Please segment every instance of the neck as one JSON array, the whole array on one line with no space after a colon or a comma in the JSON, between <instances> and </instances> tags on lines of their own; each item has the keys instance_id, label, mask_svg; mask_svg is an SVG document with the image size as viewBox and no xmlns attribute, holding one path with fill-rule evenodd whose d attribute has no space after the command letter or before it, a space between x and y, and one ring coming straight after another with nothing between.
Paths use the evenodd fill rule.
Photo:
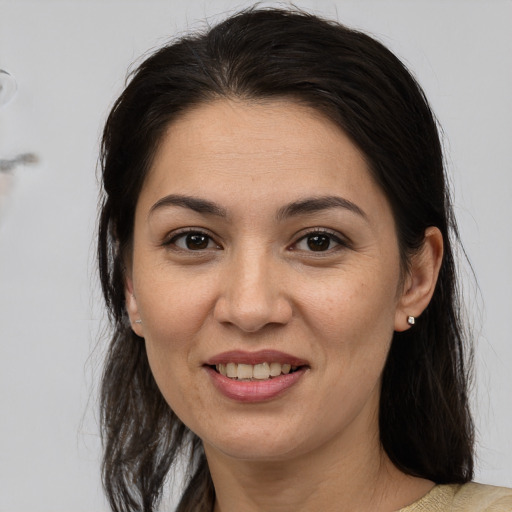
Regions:
<instances>
[{"instance_id":1,"label":"neck","mask_svg":"<svg viewBox=\"0 0 512 512\"><path fill-rule=\"evenodd\" d=\"M373 441L364 443L349 443L342 447L335 440L306 454L280 460L257 461L235 459L205 444L205 449L216 492L215 512L232 512L242 510L246 512L300 512L311 512L321 510L327 512L371 511L390 512L398 510L417 500L432 488L433 482L406 475L398 470L391 462L381 447L377 436L373 436Z\"/></svg>"}]
</instances>

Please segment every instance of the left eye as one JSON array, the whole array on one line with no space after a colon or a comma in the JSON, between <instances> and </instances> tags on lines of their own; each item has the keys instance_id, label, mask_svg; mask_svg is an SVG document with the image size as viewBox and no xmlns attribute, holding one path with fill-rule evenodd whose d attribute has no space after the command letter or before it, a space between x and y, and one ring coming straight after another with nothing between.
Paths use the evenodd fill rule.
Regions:
<instances>
[{"instance_id":1,"label":"left eye","mask_svg":"<svg viewBox=\"0 0 512 512\"><path fill-rule=\"evenodd\" d=\"M184 250L197 251L213 248L218 248L217 244L207 234L200 232L187 232L176 236L170 240L170 244L174 245L179 248Z\"/></svg>"},{"instance_id":2,"label":"left eye","mask_svg":"<svg viewBox=\"0 0 512 512\"><path fill-rule=\"evenodd\" d=\"M343 245L340 239L332 234L328 233L320 232L315 232L307 235L300 239L295 245L296 249L303 251L324 252L329 250L336 246Z\"/></svg>"}]
</instances>

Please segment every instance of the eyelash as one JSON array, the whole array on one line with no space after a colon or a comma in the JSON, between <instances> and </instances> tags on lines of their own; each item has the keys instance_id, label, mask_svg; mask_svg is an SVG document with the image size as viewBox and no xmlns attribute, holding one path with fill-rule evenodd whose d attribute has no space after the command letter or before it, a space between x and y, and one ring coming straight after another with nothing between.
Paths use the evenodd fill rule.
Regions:
<instances>
[{"instance_id":1,"label":"eyelash","mask_svg":"<svg viewBox=\"0 0 512 512\"><path fill-rule=\"evenodd\" d=\"M176 245L176 243L180 238L184 238L190 235L195 235L204 236L208 238L208 244L213 241L216 245L216 248L220 248L219 244L216 243L213 237L209 233L202 229L191 228L187 228L176 232L174 232L171 237L164 241L162 245L173 249L177 251L190 252L202 252L207 249L203 249L195 251L191 249L182 248Z\"/></svg>"},{"instance_id":2,"label":"eyelash","mask_svg":"<svg viewBox=\"0 0 512 512\"><path fill-rule=\"evenodd\" d=\"M290 249L292 251L298 250L295 247L301 242L306 240L314 236L325 236L329 238L329 247L325 251L304 250L303 252L315 253L319 253L318 256L338 250L341 248L350 248L350 242L341 238L338 233L322 228L315 228L304 234L293 243ZM177 251L203 253L205 250L212 249L207 247L203 249L194 250L192 249L187 249L177 246L176 243L180 238L184 238L190 235L196 235L203 236L208 238L208 246L212 242L216 245L215 249L223 249L214 239L215 238L203 229L187 228L175 233L173 233L171 237L164 241L162 245ZM333 241L336 245L333 249L330 246Z\"/></svg>"},{"instance_id":3,"label":"eyelash","mask_svg":"<svg viewBox=\"0 0 512 512\"><path fill-rule=\"evenodd\" d=\"M298 239L294 242L293 246L297 246L301 242L313 237L314 236L324 236L328 237L329 241L329 247L333 241L336 245L334 248L328 247L328 249L324 251L316 251L312 250L303 252L318 253L318 256L328 253L329 254L342 248L349 248L350 246L349 242L345 239L341 238L339 234L333 231L323 228L317 228L309 231L303 235Z\"/></svg>"}]
</instances>

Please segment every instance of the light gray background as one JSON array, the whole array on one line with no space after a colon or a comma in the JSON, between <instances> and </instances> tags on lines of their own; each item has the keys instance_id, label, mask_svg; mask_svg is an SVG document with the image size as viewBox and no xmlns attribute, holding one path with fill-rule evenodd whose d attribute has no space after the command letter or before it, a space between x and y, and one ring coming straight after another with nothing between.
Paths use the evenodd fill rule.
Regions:
<instances>
[{"instance_id":1,"label":"light gray background","mask_svg":"<svg viewBox=\"0 0 512 512\"><path fill-rule=\"evenodd\" d=\"M99 484L100 445L97 432L95 384L99 376L104 344L96 345L103 314L94 271L95 171L99 133L109 107L121 90L127 68L140 55L186 27L202 26L196 21L249 4L241 2L192 0L188 2L168 1L0 0L0 66L16 75L20 90L12 103L0 111L0 158L12 157L21 152L35 151L42 159L37 166L18 168L12 177L1 176L0 221L0 511L76 511L107 510ZM399 55L418 76L444 129L447 159L455 190L455 204L464 243L481 287L466 285L469 311L477 332L475 410L478 428L478 481L512 486L512 417L511 398L512 344L510 340L512 309L512 151L512 2L503 0L410 1L300 1L296 4L373 33Z\"/></svg>"}]
</instances>

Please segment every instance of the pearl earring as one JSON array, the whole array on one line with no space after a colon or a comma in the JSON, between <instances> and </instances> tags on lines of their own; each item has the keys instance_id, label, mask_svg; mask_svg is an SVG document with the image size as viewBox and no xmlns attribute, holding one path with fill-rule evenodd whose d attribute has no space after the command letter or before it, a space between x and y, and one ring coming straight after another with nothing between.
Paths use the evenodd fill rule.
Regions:
<instances>
[{"instance_id":1,"label":"pearl earring","mask_svg":"<svg viewBox=\"0 0 512 512\"><path fill-rule=\"evenodd\" d=\"M407 323L411 326L415 324L415 317L413 316L408 316L407 321Z\"/></svg>"}]
</instances>

